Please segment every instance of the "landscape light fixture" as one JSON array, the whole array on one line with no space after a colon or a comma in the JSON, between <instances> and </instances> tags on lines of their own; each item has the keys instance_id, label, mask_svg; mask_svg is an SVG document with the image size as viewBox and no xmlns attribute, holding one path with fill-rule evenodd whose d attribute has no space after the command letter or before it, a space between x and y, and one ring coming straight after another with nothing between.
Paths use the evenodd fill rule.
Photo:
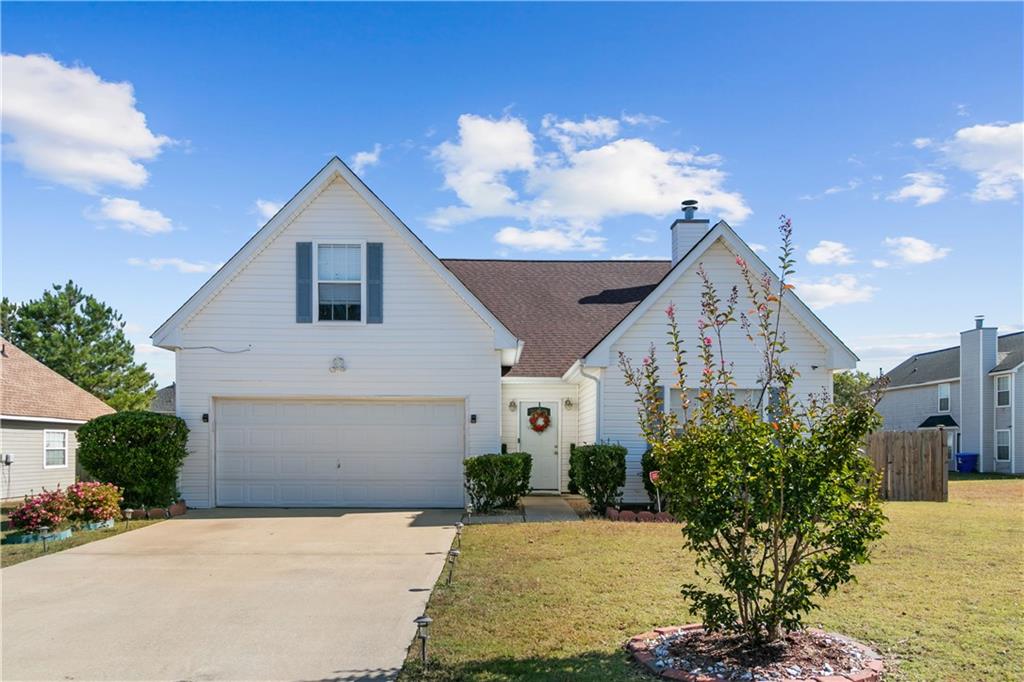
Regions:
<instances>
[{"instance_id":1,"label":"landscape light fixture","mask_svg":"<svg viewBox=\"0 0 1024 682\"><path fill-rule=\"evenodd\" d=\"M446 586L451 586L453 581L453 577L456 561L461 553L459 549L451 549L448 554L450 566Z\"/></svg>"},{"instance_id":2,"label":"landscape light fixture","mask_svg":"<svg viewBox=\"0 0 1024 682\"><path fill-rule=\"evenodd\" d=\"M431 617L423 615L413 620L417 627L416 637L420 639L421 645L421 661L424 671L426 671L427 665L427 647L428 631L429 625L433 622Z\"/></svg>"},{"instance_id":3,"label":"landscape light fixture","mask_svg":"<svg viewBox=\"0 0 1024 682\"><path fill-rule=\"evenodd\" d=\"M464 525L462 522L455 522L456 533L456 537L458 544L459 549L461 549L461 536Z\"/></svg>"},{"instance_id":4,"label":"landscape light fixture","mask_svg":"<svg viewBox=\"0 0 1024 682\"><path fill-rule=\"evenodd\" d=\"M133 517L134 511L132 508L126 508L124 514L125 529L127 530L129 523L130 519Z\"/></svg>"}]
</instances>

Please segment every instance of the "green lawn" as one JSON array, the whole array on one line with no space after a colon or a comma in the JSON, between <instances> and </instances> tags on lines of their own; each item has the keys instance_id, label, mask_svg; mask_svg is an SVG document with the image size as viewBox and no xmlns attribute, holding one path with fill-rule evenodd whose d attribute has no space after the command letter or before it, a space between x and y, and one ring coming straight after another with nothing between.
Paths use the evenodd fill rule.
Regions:
<instances>
[{"instance_id":1,"label":"green lawn","mask_svg":"<svg viewBox=\"0 0 1024 682\"><path fill-rule=\"evenodd\" d=\"M90 531L74 531L71 538L63 541L46 543L46 554L50 554L98 540L156 523L162 520L135 520L129 521L127 527L124 521L116 522L114 528ZM0 567L6 567L44 555L42 542L28 544L0 544ZM0 536L5 537L14 531L7 528L6 515L3 515L3 529Z\"/></svg>"},{"instance_id":2,"label":"green lawn","mask_svg":"<svg viewBox=\"0 0 1024 682\"><path fill-rule=\"evenodd\" d=\"M429 602L431 671L425 676L411 655L401 680L615 680L652 679L631 666L621 648L627 638L656 626L694 622L677 589L692 573L692 558L682 551L678 527L659 524L625 524L594 520L577 523L466 526L454 587L445 589L442 578ZM885 656L893 680L1019 680L1024 662L1024 479L976 479L951 481L949 503L888 503L888 535L875 549L873 563L857 568L858 580L827 600L807 621L875 645Z\"/></svg>"}]
</instances>

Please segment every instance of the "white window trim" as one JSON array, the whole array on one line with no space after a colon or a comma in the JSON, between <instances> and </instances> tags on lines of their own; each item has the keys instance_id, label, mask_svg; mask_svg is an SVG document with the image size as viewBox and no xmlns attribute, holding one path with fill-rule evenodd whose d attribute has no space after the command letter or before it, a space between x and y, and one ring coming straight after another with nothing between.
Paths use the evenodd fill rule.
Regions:
<instances>
[{"instance_id":1,"label":"white window trim","mask_svg":"<svg viewBox=\"0 0 1024 682\"><path fill-rule=\"evenodd\" d=\"M940 413L949 413L951 410L951 384L947 382L944 382L937 385L937 392L936 396L937 402L937 411ZM947 386L947 405L946 409L942 409L941 404L942 397L941 394L941 386Z\"/></svg>"},{"instance_id":2,"label":"white window trim","mask_svg":"<svg viewBox=\"0 0 1024 682\"><path fill-rule=\"evenodd\" d=\"M69 464L69 430L47 429L43 430L42 446L43 468L48 469L68 468ZM47 435L53 433L62 433L64 436L64 463L61 465L51 465L47 464L47 450L57 448L47 448Z\"/></svg>"},{"instance_id":3,"label":"white window trim","mask_svg":"<svg viewBox=\"0 0 1024 682\"><path fill-rule=\"evenodd\" d=\"M314 304L313 317L314 324L331 325L365 325L367 314L366 304L367 292L367 255L366 240L325 240L313 242L313 300ZM359 245L361 257L360 302L360 320L319 320L319 285L321 281L319 277L319 249L321 245L329 246L338 245ZM353 281L324 280L324 283L356 283Z\"/></svg>"},{"instance_id":4,"label":"white window trim","mask_svg":"<svg viewBox=\"0 0 1024 682\"><path fill-rule=\"evenodd\" d=\"M996 462L1007 463L1013 461L1013 446L1012 431L1009 429L995 429L995 448L994 457ZM999 433L1007 433L1007 458L1003 459L999 458Z\"/></svg>"},{"instance_id":5,"label":"white window trim","mask_svg":"<svg viewBox=\"0 0 1024 682\"><path fill-rule=\"evenodd\" d=\"M1002 375L996 375L994 383L994 406L997 408L1006 408L1011 407L1012 403L1013 385L1013 377L1009 374L1004 374ZM999 383L1000 379L1005 379L1007 382L1007 388L1006 392L1007 396L1007 404L999 405Z\"/></svg>"}]
</instances>

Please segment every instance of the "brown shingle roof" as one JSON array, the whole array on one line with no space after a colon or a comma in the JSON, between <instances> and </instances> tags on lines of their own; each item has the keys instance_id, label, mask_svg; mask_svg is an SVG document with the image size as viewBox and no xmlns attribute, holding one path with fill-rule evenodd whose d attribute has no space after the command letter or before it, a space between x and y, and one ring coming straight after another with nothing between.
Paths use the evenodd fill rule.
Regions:
<instances>
[{"instance_id":1,"label":"brown shingle roof","mask_svg":"<svg viewBox=\"0 0 1024 682\"><path fill-rule=\"evenodd\" d=\"M497 318L525 344L520 361L506 376L560 376L578 359L588 352L655 288L671 267L670 261L540 261L443 259L442 261Z\"/></svg>"},{"instance_id":2,"label":"brown shingle roof","mask_svg":"<svg viewBox=\"0 0 1024 682\"><path fill-rule=\"evenodd\" d=\"M3 349L0 359L0 411L2 415L87 421L95 417L114 412L108 405L36 360L6 340L0 339Z\"/></svg>"}]
</instances>

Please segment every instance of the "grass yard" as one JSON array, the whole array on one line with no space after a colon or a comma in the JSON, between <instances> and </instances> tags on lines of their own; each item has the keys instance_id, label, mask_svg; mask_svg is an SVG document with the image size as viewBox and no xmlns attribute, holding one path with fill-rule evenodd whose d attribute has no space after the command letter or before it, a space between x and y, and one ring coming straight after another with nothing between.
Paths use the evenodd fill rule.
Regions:
<instances>
[{"instance_id":1,"label":"grass yard","mask_svg":"<svg viewBox=\"0 0 1024 682\"><path fill-rule=\"evenodd\" d=\"M429 602L431 670L425 676L418 666L416 641L401 680L651 680L628 662L621 646L629 636L660 626L693 622L678 589L692 574L693 559L682 551L678 527L659 524L624 524L595 520L573 523L466 526L454 587L445 589L442 579ZM872 644L886 656L890 680L1022 680L1024 653L1024 479L979 479L951 481L949 503L887 503L888 535L875 549L873 563L856 568L858 579L827 600L807 621Z\"/></svg>"},{"instance_id":2,"label":"grass yard","mask_svg":"<svg viewBox=\"0 0 1024 682\"><path fill-rule=\"evenodd\" d=\"M90 531L75 531L69 539L62 541L46 543L46 554L50 554L75 547L149 525L160 522L160 518L155 520L135 520L129 521L127 527L124 521L116 522L113 528ZM29 544L0 544L0 567L6 567L45 555L42 542ZM8 527L6 516L8 509L4 509L2 517L2 529L0 537L5 537L15 531Z\"/></svg>"}]
</instances>

